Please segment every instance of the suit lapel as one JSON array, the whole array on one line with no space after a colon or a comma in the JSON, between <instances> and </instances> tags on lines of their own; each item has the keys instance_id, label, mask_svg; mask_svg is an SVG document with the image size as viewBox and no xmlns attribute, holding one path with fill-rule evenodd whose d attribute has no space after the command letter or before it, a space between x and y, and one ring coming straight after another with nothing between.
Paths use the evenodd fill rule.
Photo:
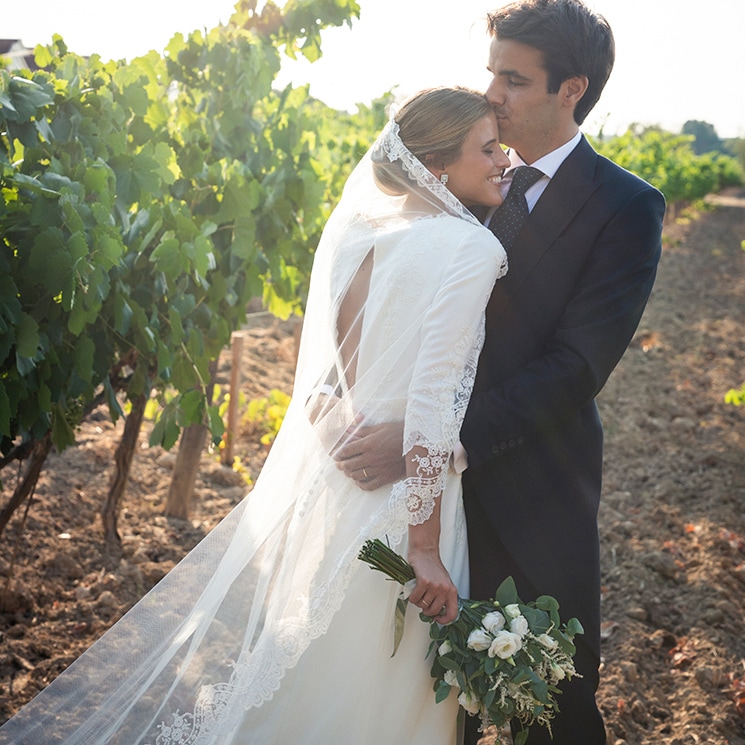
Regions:
<instances>
[{"instance_id":1,"label":"suit lapel","mask_svg":"<svg viewBox=\"0 0 745 745\"><path fill-rule=\"evenodd\" d=\"M493 323L508 306L514 294L541 258L576 215L599 185L594 180L597 155L584 137L561 165L531 212L519 235L514 247L509 254L509 268L506 277L498 282L489 304L488 315Z\"/></svg>"}]
</instances>

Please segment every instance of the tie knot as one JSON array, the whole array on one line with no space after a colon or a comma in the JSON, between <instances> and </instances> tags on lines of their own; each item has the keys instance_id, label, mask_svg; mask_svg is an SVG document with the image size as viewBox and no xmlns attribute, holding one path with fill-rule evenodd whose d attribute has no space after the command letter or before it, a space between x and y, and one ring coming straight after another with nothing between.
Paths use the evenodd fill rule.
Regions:
<instances>
[{"instance_id":1,"label":"tie knot","mask_svg":"<svg viewBox=\"0 0 745 745\"><path fill-rule=\"evenodd\" d=\"M544 175L540 170L529 166L520 166L515 169L509 191L509 193L515 192L515 196L520 195L524 195L526 191Z\"/></svg>"}]
</instances>

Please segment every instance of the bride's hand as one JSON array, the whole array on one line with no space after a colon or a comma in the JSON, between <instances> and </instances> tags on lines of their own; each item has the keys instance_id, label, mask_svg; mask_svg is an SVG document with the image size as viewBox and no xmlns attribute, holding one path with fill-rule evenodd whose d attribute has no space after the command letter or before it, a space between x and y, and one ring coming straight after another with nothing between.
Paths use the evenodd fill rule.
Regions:
<instances>
[{"instance_id":1,"label":"bride's hand","mask_svg":"<svg viewBox=\"0 0 745 745\"><path fill-rule=\"evenodd\" d=\"M408 600L421 609L422 613L433 618L443 625L454 621L458 615L458 591L441 561L438 552L429 550L419 550L411 547L408 554L408 560L413 568L416 575L416 584L409 596Z\"/></svg>"}]
</instances>

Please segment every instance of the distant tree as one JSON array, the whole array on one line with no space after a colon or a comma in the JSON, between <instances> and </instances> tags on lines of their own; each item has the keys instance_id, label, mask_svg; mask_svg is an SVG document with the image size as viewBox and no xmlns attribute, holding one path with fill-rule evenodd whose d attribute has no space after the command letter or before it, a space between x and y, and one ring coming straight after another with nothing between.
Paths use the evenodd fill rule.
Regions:
<instances>
[{"instance_id":1,"label":"distant tree","mask_svg":"<svg viewBox=\"0 0 745 745\"><path fill-rule=\"evenodd\" d=\"M708 122L696 120L687 120L681 130L682 134L693 135L695 139L692 145L694 152L698 155L714 151L723 152L724 148L722 140L718 135L714 126Z\"/></svg>"}]
</instances>

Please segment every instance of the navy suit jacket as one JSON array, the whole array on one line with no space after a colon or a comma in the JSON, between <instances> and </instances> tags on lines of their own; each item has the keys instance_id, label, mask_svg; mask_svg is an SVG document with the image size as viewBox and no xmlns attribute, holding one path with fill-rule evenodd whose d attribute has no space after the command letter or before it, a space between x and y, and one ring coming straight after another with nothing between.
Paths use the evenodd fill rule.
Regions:
<instances>
[{"instance_id":1,"label":"navy suit jacket","mask_svg":"<svg viewBox=\"0 0 745 745\"><path fill-rule=\"evenodd\" d=\"M601 156L583 138L555 174L531 212L509 255L509 271L498 280L487 308L485 344L480 357L475 386L460 436L470 462L462 480L470 541L498 539L537 591L558 597L563 618L578 616L586 629L585 641L599 654L600 590L597 514L601 488L603 432L594 400L631 340L650 294L661 250L661 230L665 207L663 196L650 185ZM505 574L502 568L471 561L472 597L490 597ZM471 546L475 558L479 547Z\"/></svg>"}]
</instances>

